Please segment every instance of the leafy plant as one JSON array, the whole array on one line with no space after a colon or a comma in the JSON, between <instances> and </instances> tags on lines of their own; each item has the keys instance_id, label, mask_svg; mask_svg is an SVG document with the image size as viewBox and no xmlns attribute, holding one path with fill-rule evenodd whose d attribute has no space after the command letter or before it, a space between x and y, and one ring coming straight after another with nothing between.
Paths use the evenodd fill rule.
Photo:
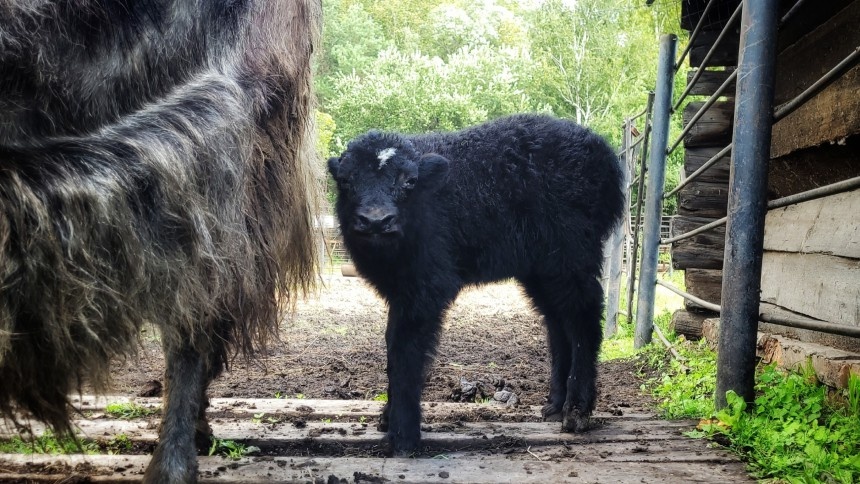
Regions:
<instances>
[{"instance_id":1,"label":"leafy plant","mask_svg":"<svg viewBox=\"0 0 860 484\"><path fill-rule=\"evenodd\" d=\"M143 418L157 413L161 410L157 407L148 407L131 402L122 403L118 402L114 402L106 404L105 411L106 414L115 418L128 419Z\"/></svg>"},{"instance_id":2,"label":"leafy plant","mask_svg":"<svg viewBox=\"0 0 860 484\"><path fill-rule=\"evenodd\" d=\"M208 454L209 456L218 455L234 460L240 459L250 454L261 451L259 447L253 446L247 446L241 443L230 440L220 439L212 436L212 442Z\"/></svg>"},{"instance_id":3,"label":"leafy plant","mask_svg":"<svg viewBox=\"0 0 860 484\"><path fill-rule=\"evenodd\" d=\"M372 398L373 401L386 402L387 404L388 400L388 394L385 392L383 392L378 394Z\"/></svg>"},{"instance_id":4,"label":"leafy plant","mask_svg":"<svg viewBox=\"0 0 860 484\"><path fill-rule=\"evenodd\" d=\"M106 447L109 454L119 454L130 451L133 447L132 440L125 434L119 434L107 442Z\"/></svg>"}]
</instances>

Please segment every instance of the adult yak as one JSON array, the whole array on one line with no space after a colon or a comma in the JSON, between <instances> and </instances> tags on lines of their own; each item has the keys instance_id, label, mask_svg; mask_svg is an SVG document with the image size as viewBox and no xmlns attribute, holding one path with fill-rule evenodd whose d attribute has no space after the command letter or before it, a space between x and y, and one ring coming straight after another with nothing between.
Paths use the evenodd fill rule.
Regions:
<instances>
[{"instance_id":1,"label":"adult yak","mask_svg":"<svg viewBox=\"0 0 860 484\"><path fill-rule=\"evenodd\" d=\"M545 319L552 360L550 394L542 415L548 420L561 420L563 431L586 430L595 399L596 360L601 340L602 292L600 281L603 242L621 217L623 201L620 172L614 152L601 137L570 122L542 115L516 115L458 132L411 136L392 133L371 132L352 141L341 157L329 159L329 170L338 184L337 212L345 242L358 270L389 303L387 335L389 402L383 412L380 429L386 429L392 452L405 455L418 447L420 435L420 400L427 361L436 347L442 316L463 286L516 277Z\"/></svg>"},{"instance_id":2,"label":"adult yak","mask_svg":"<svg viewBox=\"0 0 860 484\"><path fill-rule=\"evenodd\" d=\"M314 281L315 250L312 219L317 192L310 168L312 103L310 58L319 30L320 8L317 0L0 0L0 415L14 421L19 415L44 421L63 434L71 433L68 395L86 381L99 391L107 388L111 359L135 353L141 327L148 322L159 328L166 357L166 393L159 442L144 479L149 482L188 482L197 480L196 445L207 443L206 388L236 350L250 353L275 332L283 304Z\"/></svg>"}]
</instances>

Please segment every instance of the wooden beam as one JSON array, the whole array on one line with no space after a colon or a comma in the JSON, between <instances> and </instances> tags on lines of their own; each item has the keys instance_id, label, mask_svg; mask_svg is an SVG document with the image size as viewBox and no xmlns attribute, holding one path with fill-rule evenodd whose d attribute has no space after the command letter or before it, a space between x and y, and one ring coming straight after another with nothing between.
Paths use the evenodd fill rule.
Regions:
<instances>
[{"instance_id":1,"label":"wooden beam","mask_svg":"<svg viewBox=\"0 0 860 484\"><path fill-rule=\"evenodd\" d=\"M721 269L723 264L723 254L725 234L725 225L672 244L672 261L674 269L688 269L692 268L707 269ZM678 215L672 218L671 231L673 237L694 229L713 221L714 219Z\"/></svg>"},{"instance_id":2,"label":"wooden beam","mask_svg":"<svg viewBox=\"0 0 860 484\"><path fill-rule=\"evenodd\" d=\"M836 142L848 136L860 133L860 98L857 94L860 89L860 66L856 66L846 74L793 113L774 125L771 148L771 157L775 158L806 148ZM779 57L775 98L775 103L779 104L792 98L813 83L860 45L860 2L855 1L827 22L784 51Z\"/></svg>"},{"instance_id":3,"label":"wooden beam","mask_svg":"<svg viewBox=\"0 0 860 484\"><path fill-rule=\"evenodd\" d=\"M762 301L780 306L798 313L828 322L856 326L860 325L860 260L856 259L820 254L808 254L764 251L761 287Z\"/></svg>"},{"instance_id":4,"label":"wooden beam","mask_svg":"<svg viewBox=\"0 0 860 484\"><path fill-rule=\"evenodd\" d=\"M705 67L736 66L737 62L739 45L739 35L738 24L736 24L732 31L727 34L714 53ZM720 30L706 30L701 32L694 45L690 50L689 61L690 67L702 67L702 63L705 57L719 35ZM730 17L734 9L728 12L726 19ZM717 27L721 29L722 25Z\"/></svg>"},{"instance_id":5,"label":"wooden beam","mask_svg":"<svg viewBox=\"0 0 860 484\"><path fill-rule=\"evenodd\" d=\"M828 144L798 151L771 160L769 166L768 184L769 198L779 198L833 183L860 175L860 135L853 135L835 144Z\"/></svg>"},{"instance_id":6,"label":"wooden beam","mask_svg":"<svg viewBox=\"0 0 860 484\"><path fill-rule=\"evenodd\" d=\"M826 254L856 259L860 259L860 229L858 229L858 216L860 216L860 189L769 211L766 218L764 248L772 251Z\"/></svg>"},{"instance_id":7,"label":"wooden beam","mask_svg":"<svg viewBox=\"0 0 860 484\"><path fill-rule=\"evenodd\" d=\"M728 194L728 182L715 182L693 181L684 187L678 194L679 199L678 208L679 215L712 218L714 219L723 217L727 214Z\"/></svg>"},{"instance_id":8,"label":"wooden beam","mask_svg":"<svg viewBox=\"0 0 860 484\"><path fill-rule=\"evenodd\" d=\"M712 146L723 148L731 141L734 110L734 103L726 101L718 101L708 109L704 113L684 139L684 147L705 147ZM685 127L703 105L703 100L688 103L683 112L683 122Z\"/></svg>"},{"instance_id":9,"label":"wooden beam","mask_svg":"<svg viewBox=\"0 0 860 484\"><path fill-rule=\"evenodd\" d=\"M733 69L727 69L723 70L707 70L701 74L697 82L690 91L690 95L711 96L725 81L733 71ZM732 82L724 93L724 97L733 97L735 93L735 82ZM696 73L696 70L690 69L687 74L687 86Z\"/></svg>"},{"instance_id":10,"label":"wooden beam","mask_svg":"<svg viewBox=\"0 0 860 484\"><path fill-rule=\"evenodd\" d=\"M684 273L687 292L713 304L720 305L721 301L722 271L718 270L689 268ZM700 310L705 309L691 302L686 301L685 305L688 310Z\"/></svg>"},{"instance_id":11,"label":"wooden beam","mask_svg":"<svg viewBox=\"0 0 860 484\"><path fill-rule=\"evenodd\" d=\"M684 171L686 176L689 176L707 162L720 151L724 147L685 147ZM706 171L701 174L696 181L703 182L728 184L730 167L730 154L724 156Z\"/></svg>"},{"instance_id":12,"label":"wooden beam","mask_svg":"<svg viewBox=\"0 0 860 484\"><path fill-rule=\"evenodd\" d=\"M705 319L713 316L713 314L702 314L681 309L674 312L668 328L678 334L683 335L690 340L699 340L702 336L702 324Z\"/></svg>"}]
</instances>

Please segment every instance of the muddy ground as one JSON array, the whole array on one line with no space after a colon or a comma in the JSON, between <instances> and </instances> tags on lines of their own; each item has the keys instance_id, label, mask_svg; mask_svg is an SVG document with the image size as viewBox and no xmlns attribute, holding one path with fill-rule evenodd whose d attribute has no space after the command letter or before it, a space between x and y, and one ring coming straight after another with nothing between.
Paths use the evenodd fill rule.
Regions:
<instances>
[{"instance_id":1,"label":"muddy ground","mask_svg":"<svg viewBox=\"0 0 860 484\"><path fill-rule=\"evenodd\" d=\"M210 386L210 397L370 399L386 391L384 337L386 306L359 277L325 276L318 295L299 303L293 318L282 327L281 342L273 344L265 354L250 363L239 359ZM490 398L495 390L506 389L516 394L521 405L543 405L548 391L549 359L541 321L515 283L509 282L468 289L462 293L448 313L436 358L429 373L423 396L423 401L473 401ZM639 392L641 365L636 361L616 361L600 363L597 411L647 411L654 402ZM145 339L139 358L116 365L113 395L152 396L152 382L162 380L163 359L157 335ZM478 383L470 391L469 383Z\"/></svg>"}]
</instances>

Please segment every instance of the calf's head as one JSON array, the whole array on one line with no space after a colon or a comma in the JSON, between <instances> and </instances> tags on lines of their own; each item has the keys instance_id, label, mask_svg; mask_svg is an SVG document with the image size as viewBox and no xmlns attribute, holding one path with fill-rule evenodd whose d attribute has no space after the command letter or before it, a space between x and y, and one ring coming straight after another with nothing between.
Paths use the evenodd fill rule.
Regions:
<instances>
[{"instance_id":1,"label":"calf's head","mask_svg":"<svg viewBox=\"0 0 860 484\"><path fill-rule=\"evenodd\" d=\"M435 154L419 155L409 141L400 135L373 131L352 141L342 155L328 160L328 168L337 184L338 196L336 208L342 231L347 238L381 243L403 236L404 226L411 222L420 223L420 220L409 220L417 215L413 209L421 204L422 195L432 194L444 184L449 170L448 159Z\"/></svg>"}]
</instances>

